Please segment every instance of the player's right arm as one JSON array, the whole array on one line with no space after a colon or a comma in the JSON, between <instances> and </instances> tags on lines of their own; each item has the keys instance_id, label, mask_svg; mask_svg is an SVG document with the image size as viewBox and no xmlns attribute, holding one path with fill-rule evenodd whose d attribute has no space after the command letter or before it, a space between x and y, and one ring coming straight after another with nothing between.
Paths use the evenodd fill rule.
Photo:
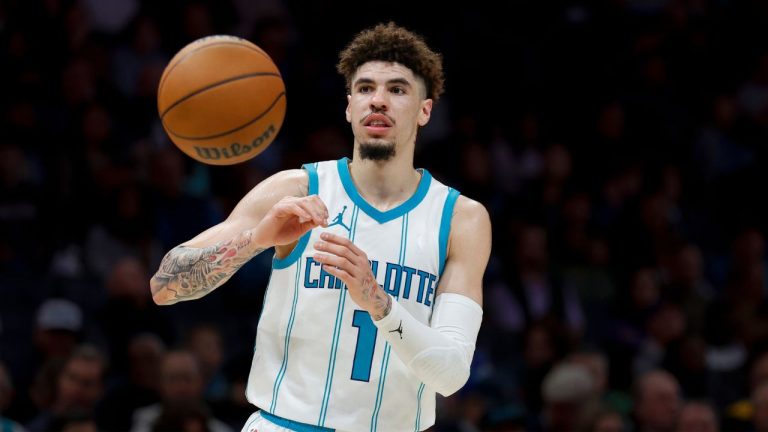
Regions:
<instances>
[{"instance_id":1,"label":"player's right arm","mask_svg":"<svg viewBox=\"0 0 768 432\"><path fill-rule=\"evenodd\" d=\"M170 250L163 259L157 272L149 282L153 298L157 304L166 305L202 297L224 283L245 263L269 247L276 246L276 252L280 257L288 253L302 235L316 226L327 225L327 209L317 195L308 196L308 176L304 170L286 170L278 173L265 180L252 189L238 204L226 220L210 228L188 241Z\"/></svg>"}]
</instances>

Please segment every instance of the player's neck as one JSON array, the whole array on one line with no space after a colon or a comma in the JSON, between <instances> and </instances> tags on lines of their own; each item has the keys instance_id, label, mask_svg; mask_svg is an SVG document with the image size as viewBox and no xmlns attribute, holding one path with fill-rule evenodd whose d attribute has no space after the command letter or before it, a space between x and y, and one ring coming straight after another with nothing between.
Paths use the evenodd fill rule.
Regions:
<instances>
[{"instance_id":1,"label":"player's neck","mask_svg":"<svg viewBox=\"0 0 768 432\"><path fill-rule=\"evenodd\" d=\"M349 165L351 177L360 195L370 204L381 211L389 210L404 202L415 193L421 178L421 173L414 169L412 158L400 158L396 156L391 160L383 162L364 160L358 156L353 159Z\"/></svg>"}]
</instances>

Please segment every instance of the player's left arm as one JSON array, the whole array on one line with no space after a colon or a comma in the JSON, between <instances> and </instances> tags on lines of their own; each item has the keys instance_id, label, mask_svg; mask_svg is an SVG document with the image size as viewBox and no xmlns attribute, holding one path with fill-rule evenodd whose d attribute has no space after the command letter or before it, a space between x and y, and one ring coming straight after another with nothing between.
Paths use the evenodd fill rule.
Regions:
<instances>
[{"instance_id":1,"label":"player's left arm","mask_svg":"<svg viewBox=\"0 0 768 432\"><path fill-rule=\"evenodd\" d=\"M353 300L369 312L381 334L391 345L398 356L417 378L439 393L446 396L458 391L468 380L478 332L482 319L482 278L490 255L491 239L490 217L482 204L460 196L454 207L445 266L438 286L430 326L426 325L417 320L376 282L369 265L366 254L346 238L325 232L314 246L319 251L314 259L322 263L325 270L344 281Z\"/></svg>"},{"instance_id":2,"label":"player's left arm","mask_svg":"<svg viewBox=\"0 0 768 432\"><path fill-rule=\"evenodd\" d=\"M411 341L411 346L401 346L405 339L397 340L394 334L387 331L382 332L400 357L420 379L442 395L447 396L461 389L470 377L470 368L483 315L482 305L483 295L482 281L489 258L491 247L491 226L489 214L483 205L461 195L456 202L452 219L446 261L437 289L430 326L425 330L422 324L401 308L399 313L391 313L384 319L374 323L383 330L409 322L412 333L419 337Z\"/></svg>"}]
</instances>

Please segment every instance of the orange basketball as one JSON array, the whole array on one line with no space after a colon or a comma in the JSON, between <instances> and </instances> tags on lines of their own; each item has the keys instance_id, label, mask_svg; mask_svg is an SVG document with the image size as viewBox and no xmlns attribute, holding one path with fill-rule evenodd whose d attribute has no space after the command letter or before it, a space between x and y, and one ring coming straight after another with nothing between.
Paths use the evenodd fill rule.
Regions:
<instances>
[{"instance_id":1,"label":"orange basketball","mask_svg":"<svg viewBox=\"0 0 768 432\"><path fill-rule=\"evenodd\" d=\"M184 153L201 162L216 165L229 165L245 161L263 152L275 138L283 123L286 107L285 86L278 69L270 57L261 48L246 40L231 36L220 35L203 38L192 42L176 54L166 68L161 78L158 91L158 110L164 128L171 139Z\"/></svg>"}]
</instances>

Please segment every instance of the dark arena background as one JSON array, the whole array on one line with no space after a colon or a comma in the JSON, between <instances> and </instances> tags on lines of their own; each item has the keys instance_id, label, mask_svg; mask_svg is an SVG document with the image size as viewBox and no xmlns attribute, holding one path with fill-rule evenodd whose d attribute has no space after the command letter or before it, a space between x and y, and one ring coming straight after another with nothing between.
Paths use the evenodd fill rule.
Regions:
<instances>
[{"instance_id":1,"label":"dark arena background","mask_svg":"<svg viewBox=\"0 0 768 432\"><path fill-rule=\"evenodd\" d=\"M768 1L655 0L460 2L300 2L296 1L0 0L0 420L6 431L153 431L140 415L163 400L166 421L216 418L214 431L238 431L254 409L243 397L272 253L259 254L223 286L201 300L161 308L152 301L148 282L166 251L222 220L245 193L267 176L302 163L351 156L352 134L344 118L345 84L335 70L338 53L357 31L389 19L420 34L444 59L446 90L417 141L416 164L490 209L495 244L484 284L484 316L468 384L458 393L438 400L436 431L768 431L768 263L765 244L768 219ZM207 166L184 155L167 139L157 115L156 96L160 75L171 57L190 41L212 34L234 34L251 40L271 55L286 81L286 121L269 150L246 163L225 167Z\"/></svg>"}]
</instances>

